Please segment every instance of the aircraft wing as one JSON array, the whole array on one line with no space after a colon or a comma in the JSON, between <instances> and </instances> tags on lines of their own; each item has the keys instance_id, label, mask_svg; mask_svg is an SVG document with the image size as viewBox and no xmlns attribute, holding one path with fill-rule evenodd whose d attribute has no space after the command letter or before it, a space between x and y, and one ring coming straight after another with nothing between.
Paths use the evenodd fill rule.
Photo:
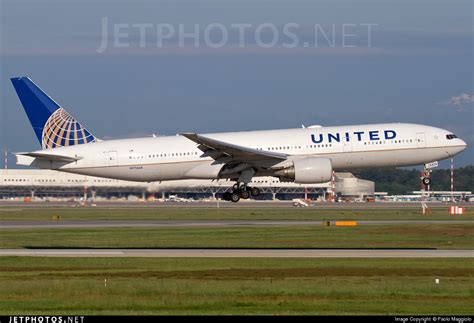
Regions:
<instances>
[{"instance_id":1,"label":"aircraft wing","mask_svg":"<svg viewBox=\"0 0 474 323\"><path fill-rule=\"evenodd\" d=\"M287 159L287 155L285 154L260 150L252 148L241 146L218 140L209 138L195 133L183 133L181 135L199 144L198 147L203 153L202 157L210 157L215 160L214 164L245 162L251 164L253 162L273 160L279 162Z\"/></svg>"}]
</instances>

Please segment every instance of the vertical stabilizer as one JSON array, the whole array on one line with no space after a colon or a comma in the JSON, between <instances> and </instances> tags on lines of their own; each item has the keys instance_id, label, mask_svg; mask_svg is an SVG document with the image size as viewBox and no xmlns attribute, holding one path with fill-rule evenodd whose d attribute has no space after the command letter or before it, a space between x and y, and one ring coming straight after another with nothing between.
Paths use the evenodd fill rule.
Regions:
<instances>
[{"instance_id":1,"label":"vertical stabilizer","mask_svg":"<svg viewBox=\"0 0 474 323\"><path fill-rule=\"evenodd\" d=\"M52 148L82 144L97 141L97 138L94 136L70 115L67 111L62 108L42 90L27 77L19 77L11 79L13 85L27 115L37 137L43 149L47 149Z\"/></svg>"}]
</instances>

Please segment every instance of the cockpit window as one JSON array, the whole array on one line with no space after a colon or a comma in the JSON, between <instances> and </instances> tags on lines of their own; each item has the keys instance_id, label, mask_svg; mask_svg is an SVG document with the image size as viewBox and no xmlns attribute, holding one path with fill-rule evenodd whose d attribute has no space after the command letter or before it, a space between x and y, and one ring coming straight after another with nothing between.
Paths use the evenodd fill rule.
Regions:
<instances>
[{"instance_id":1,"label":"cockpit window","mask_svg":"<svg viewBox=\"0 0 474 323\"><path fill-rule=\"evenodd\" d=\"M454 134L448 134L447 136L446 134L446 138L449 140L456 138L458 137Z\"/></svg>"}]
</instances>

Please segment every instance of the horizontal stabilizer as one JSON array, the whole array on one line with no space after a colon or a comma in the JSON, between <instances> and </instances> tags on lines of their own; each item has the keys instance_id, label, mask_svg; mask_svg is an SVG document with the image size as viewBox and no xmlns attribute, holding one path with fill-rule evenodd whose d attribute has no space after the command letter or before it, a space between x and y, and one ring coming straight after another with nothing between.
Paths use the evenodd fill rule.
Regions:
<instances>
[{"instance_id":1,"label":"horizontal stabilizer","mask_svg":"<svg viewBox=\"0 0 474 323\"><path fill-rule=\"evenodd\" d=\"M82 159L82 157L73 157L61 155L52 154L37 152L31 152L29 153L18 153L15 155L20 156L26 156L36 158L42 160L57 162L73 162Z\"/></svg>"}]
</instances>

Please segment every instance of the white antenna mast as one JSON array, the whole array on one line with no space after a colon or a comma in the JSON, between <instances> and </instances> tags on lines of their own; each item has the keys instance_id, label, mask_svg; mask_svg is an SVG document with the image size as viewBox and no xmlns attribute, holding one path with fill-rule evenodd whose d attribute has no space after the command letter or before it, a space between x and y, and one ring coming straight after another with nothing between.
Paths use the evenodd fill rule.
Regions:
<instances>
[{"instance_id":1,"label":"white antenna mast","mask_svg":"<svg viewBox=\"0 0 474 323\"><path fill-rule=\"evenodd\" d=\"M8 155L9 149L5 147L3 150L4 154L4 169L8 169Z\"/></svg>"}]
</instances>

